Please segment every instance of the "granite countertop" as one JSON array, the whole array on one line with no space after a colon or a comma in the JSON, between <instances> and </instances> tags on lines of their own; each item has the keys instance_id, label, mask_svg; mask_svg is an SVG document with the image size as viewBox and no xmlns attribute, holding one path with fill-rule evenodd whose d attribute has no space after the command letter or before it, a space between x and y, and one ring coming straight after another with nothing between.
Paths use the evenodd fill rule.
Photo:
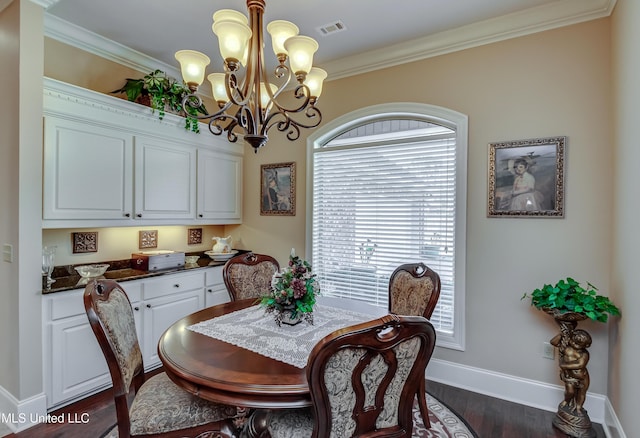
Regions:
<instances>
[{"instance_id":1,"label":"granite countertop","mask_svg":"<svg viewBox=\"0 0 640 438\"><path fill-rule=\"evenodd\" d=\"M52 277L55 281L49 290L43 287L42 294L49 294L81 288L85 286L88 280L84 279L75 271L74 267L87 264L93 264L106 263L110 265L103 278L115 280L119 282L153 277L211 267L224 265L225 261L215 261L211 259L203 253L187 253L187 255L200 255L198 262L194 264L187 264L181 267L173 268L160 271L148 271L132 269L130 259L122 260L97 262L72 265L55 266ZM243 251L239 250L239 254L248 251Z\"/></svg>"}]
</instances>

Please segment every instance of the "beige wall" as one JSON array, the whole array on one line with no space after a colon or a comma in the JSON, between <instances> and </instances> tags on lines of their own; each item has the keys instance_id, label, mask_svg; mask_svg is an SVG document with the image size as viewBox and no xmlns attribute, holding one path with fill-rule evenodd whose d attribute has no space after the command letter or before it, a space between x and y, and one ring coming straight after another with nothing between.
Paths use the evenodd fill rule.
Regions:
<instances>
[{"instance_id":1,"label":"beige wall","mask_svg":"<svg viewBox=\"0 0 640 438\"><path fill-rule=\"evenodd\" d=\"M542 343L553 337L557 330L553 320L519 299L524 293L567 276L594 283L604 295L609 293L612 169L609 49L609 20L603 19L494 44L354 77L327 82L319 103L325 122L359 108L380 103L410 101L442 106L467 114L469 118L467 266L466 279L466 352L437 349L435 357L489 370L559 385L556 362L541 358ZM268 145L256 155L248 153L245 160L244 224L233 229L254 250L267 252L285 261L290 245L303 252L305 231L305 210L306 150L304 141L290 143L273 134ZM566 163L566 217L562 219L486 218L488 142L568 135ZM297 216L284 218L259 216L259 164L294 161L298 164L297 193ZM589 366L592 392L606 394L608 362L607 326L585 323L594 338Z\"/></svg>"},{"instance_id":2,"label":"beige wall","mask_svg":"<svg viewBox=\"0 0 640 438\"><path fill-rule=\"evenodd\" d=\"M435 357L498 372L559 385L556 362L541 358L541 344L555 335L557 328L549 317L533 309L520 299L523 293L566 276L594 283L604 295L611 291L610 261L612 256L611 246L613 175L612 127L610 93L610 20L603 19L494 44L354 77L328 82L319 104L326 122L355 109L386 102L413 101L446 107L469 115L469 135L466 324L467 348L465 352L438 349ZM284 262L292 246L301 254L305 251L305 214L306 148L304 138L295 143L288 142L280 133L271 132L269 144L255 156L247 146L245 160L244 220L242 225L225 227L243 247L271 254ZM562 219L490 219L486 217L487 181L487 144L492 141L568 135L566 170L566 217ZM261 163L297 162L297 215L292 217L259 216L259 173ZM63 56L73 56L74 71L64 70L65 63L57 61L59 50L69 50L57 43L46 41L45 75L102 91L109 91L113 86L78 79L96 60L85 60L83 55L73 51ZM608 352L609 342L606 325L585 323L594 338L589 368L592 377L590 392L607 393ZM97 70L114 67L108 63Z\"/></svg>"},{"instance_id":3,"label":"beige wall","mask_svg":"<svg viewBox=\"0 0 640 438\"><path fill-rule=\"evenodd\" d=\"M0 276L2 283L0 294L2 305L0 311L0 385L19 400L23 400L42 392L42 361L40 293L41 285L39 276L41 247L40 243L41 191L42 93L41 89L43 53L42 38L42 9L29 0L13 1L0 15L0 54L3 61L0 67L0 77L4 83L14 85L7 88L0 120L0 176L3 189L0 195L0 242L13 245L13 262L0 261Z\"/></svg>"},{"instance_id":4,"label":"beige wall","mask_svg":"<svg viewBox=\"0 0 640 438\"><path fill-rule=\"evenodd\" d=\"M212 239L214 236L221 237L226 237L224 226L195 226L156 226L134 227L89 228L80 230L68 229L48 229L43 231L43 245L56 246L55 265L73 265L126 259L130 258L132 253L142 251L139 247L139 230L156 230L158 234L158 249L191 252L195 252L211 250L213 245ZM98 252L73 254L72 236L73 231L98 231ZM188 245L188 228L202 228L203 232L201 244Z\"/></svg>"},{"instance_id":5,"label":"beige wall","mask_svg":"<svg viewBox=\"0 0 640 438\"><path fill-rule=\"evenodd\" d=\"M9 189L18 186L18 174L15 164L18 160L19 149L18 118L17 112L4 109L0 118L0 188L0 240L2 244L11 244L14 250L18 250L18 191ZM18 269L15 263L0 262L0 278L2 282L0 297L3 303L0 307L0 385L17 395L18 385L17 379L19 366L18 357L12 353L18 347L18 322L16 317L18 309ZM19 77L18 65L19 55L19 4L15 2L0 13L0 57L3 61L0 65L0 77L3 83L15 83ZM4 99L4 108L16 108L19 104L19 91L17 87L7 87Z\"/></svg>"},{"instance_id":6,"label":"beige wall","mask_svg":"<svg viewBox=\"0 0 640 438\"><path fill-rule=\"evenodd\" d=\"M640 361L640 352L638 341L640 321L633 312L640 308L640 294L638 290L637 263L640 244L640 233L637 226L640 209L638 186L635 179L640 161L640 127L638 116L640 112L640 31L640 2L633 0L618 0L613 16L613 56L614 138L615 151L614 170L614 190L615 198L613 232L613 260L611 265L612 285L612 295L622 308L623 315L618 324L610 329L611 355L610 361L609 398L628 437L634 436L640 428L640 419L636 409L640 404L640 383L637 372Z\"/></svg>"}]
</instances>

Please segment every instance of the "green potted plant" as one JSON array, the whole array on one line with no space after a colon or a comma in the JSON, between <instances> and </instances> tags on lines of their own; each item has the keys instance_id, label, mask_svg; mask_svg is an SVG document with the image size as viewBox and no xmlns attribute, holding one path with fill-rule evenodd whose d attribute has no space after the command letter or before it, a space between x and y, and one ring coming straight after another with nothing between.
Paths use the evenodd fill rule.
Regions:
<instances>
[{"instance_id":1,"label":"green potted plant","mask_svg":"<svg viewBox=\"0 0 640 438\"><path fill-rule=\"evenodd\" d=\"M122 88L113 91L110 93L125 93L129 101L136 102L150 106L154 111L158 111L159 118L162 120L167 110L178 114L184 114L184 109L182 103L185 96L192 93L186 85L178 81L161 70L157 69L141 78L126 78L126 81ZM203 103L198 107L187 106L187 111L185 115L185 129L195 132L199 132L199 127L197 117L199 113L204 115L208 114Z\"/></svg>"},{"instance_id":2,"label":"green potted plant","mask_svg":"<svg viewBox=\"0 0 640 438\"><path fill-rule=\"evenodd\" d=\"M579 282L570 277L563 280L561 280L554 285L546 284L541 288L535 290L529 294L525 293L521 299L531 298L531 305L553 315L561 315L569 313L576 313L595 321L602 322L606 322L609 315L616 316L620 316L620 310L612 303L608 297L602 296L597 294L597 288L588 282L586 288L582 287Z\"/></svg>"},{"instance_id":3,"label":"green potted plant","mask_svg":"<svg viewBox=\"0 0 640 438\"><path fill-rule=\"evenodd\" d=\"M606 322L609 316L618 316L621 312L608 298L597 294L597 288L588 282L585 288L571 277L559 281L554 285L547 284L529 294L525 293L521 299L530 298L532 305L553 317L560 328L560 333L550 340L550 344L557 348L559 356L560 378L565 383L565 393L551 424L569 436L584 438L595 437L591 421L584 406L590 381L587 366L589 359L588 347L592 344L592 337L584 330L577 328L578 322L587 318L599 322Z\"/></svg>"}]
</instances>

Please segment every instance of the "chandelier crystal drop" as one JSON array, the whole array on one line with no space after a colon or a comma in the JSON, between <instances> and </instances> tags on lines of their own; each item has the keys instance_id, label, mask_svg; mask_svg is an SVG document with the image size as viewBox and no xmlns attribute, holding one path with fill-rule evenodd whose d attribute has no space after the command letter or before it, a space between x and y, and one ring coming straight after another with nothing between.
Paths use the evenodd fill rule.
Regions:
<instances>
[{"instance_id":1,"label":"chandelier crystal drop","mask_svg":"<svg viewBox=\"0 0 640 438\"><path fill-rule=\"evenodd\" d=\"M312 66L314 53L318 50L318 43L310 37L298 35L299 30L295 24L282 20L276 20L269 23L266 28L271 37L273 50L278 62L271 77L277 84L270 79L265 66L263 48L263 17L265 6L265 0L246 0L249 18L237 11L225 9L214 12L212 29L218 38L220 52L224 62L224 73L211 73L207 77L211 84L213 97L218 106L218 111L210 115L197 116L198 120L208 120L210 133L217 135L225 133L229 142L237 142L239 135L257 151L267 143L269 130L275 127L291 141L299 139L301 128L315 128L322 122L322 115L316 104L322 90L322 84L327 75L324 70ZM183 79L192 92L183 99L183 107L199 107L203 102L196 92L204 80L206 67L211 59L198 51L180 50L175 55L181 67ZM286 96L285 92L292 95L286 102L293 102L291 109L279 100L279 96ZM292 76L297 83L289 90Z\"/></svg>"}]
</instances>

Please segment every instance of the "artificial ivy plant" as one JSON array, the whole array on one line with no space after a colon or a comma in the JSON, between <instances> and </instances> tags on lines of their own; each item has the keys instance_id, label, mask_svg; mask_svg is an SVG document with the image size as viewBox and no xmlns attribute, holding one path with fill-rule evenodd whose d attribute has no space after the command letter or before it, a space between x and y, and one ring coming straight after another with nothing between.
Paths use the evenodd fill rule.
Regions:
<instances>
[{"instance_id":1,"label":"artificial ivy plant","mask_svg":"<svg viewBox=\"0 0 640 438\"><path fill-rule=\"evenodd\" d=\"M182 103L184 97L191 93L189 89L185 84L178 81L161 70L157 69L143 77L135 79L131 78L127 78L123 87L117 90L112 91L111 93L125 93L128 100L134 102L148 97L150 106L154 111L158 111L159 119L163 119L166 110L180 114L185 112ZM204 104L196 108L187 105L187 113L185 116L185 129L195 132L199 132L199 126L196 117L199 114L208 114Z\"/></svg>"}]
</instances>

